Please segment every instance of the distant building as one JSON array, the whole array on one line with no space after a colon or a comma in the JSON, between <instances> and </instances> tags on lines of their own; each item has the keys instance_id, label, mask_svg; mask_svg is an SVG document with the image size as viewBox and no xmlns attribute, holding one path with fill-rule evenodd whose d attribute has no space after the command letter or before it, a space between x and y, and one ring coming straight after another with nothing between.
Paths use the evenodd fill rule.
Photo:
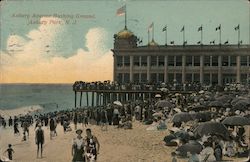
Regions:
<instances>
[{"instance_id":1,"label":"distant building","mask_svg":"<svg viewBox=\"0 0 250 162\"><path fill-rule=\"evenodd\" d=\"M123 82L159 82L172 83L175 81L179 83L192 83L196 82L208 85L223 85L227 83L240 83L244 84L250 82L250 45L207 45L170 45L172 46L159 45L153 40L146 46L138 46L138 39L132 32L125 28L125 29L114 35L114 50L112 48L114 60L113 76L114 81Z\"/></svg>"}]
</instances>

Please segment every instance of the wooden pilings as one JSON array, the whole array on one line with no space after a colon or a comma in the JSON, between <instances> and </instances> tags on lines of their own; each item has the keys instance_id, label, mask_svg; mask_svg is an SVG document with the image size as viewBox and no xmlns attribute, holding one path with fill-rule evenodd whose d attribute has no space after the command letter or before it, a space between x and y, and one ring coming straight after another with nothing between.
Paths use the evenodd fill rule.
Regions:
<instances>
[{"instance_id":1,"label":"wooden pilings","mask_svg":"<svg viewBox=\"0 0 250 162\"><path fill-rule=\"evenodd\" d=\"M80 91L75 91L75 109L77 106L77 92L80 92L80 107L85 106L93 106L91 107L100 106L104 106L110 103L112 104L113 102L117 100L122 102L123 103L128 101L145 100L152 100L150 99L154 98L155 94L161 94L161 91L141 90L142 91L132 90L128 91L114 90L78 90ZM86 98L85 102L82 102L83 93L86 93ZM92 92L91 99L91 101L89 101L89 92ZM194 93L191 91L189 92L183 92L183 94ZM171 93L176 93L175 91Z\"/></svg>"},{"instance_id":2,"label":"wooden pilings","mask_svg":"<svg viewBox=\"0 0 250 162\"><path fill-rule=\"evenodd\" d=\"M82 92L80 92L80 108L82 105Z\"/></svg>"},{"instance_id":3,"label":"wooden pilings","mask_svg":"<svg viewBox=\"0 0 250 162\"><path fill-rule=\"evenodd\" d=\"M75 90L75 108L76 108L77 96L77 92Z\"/></svg>"}]
</instances>

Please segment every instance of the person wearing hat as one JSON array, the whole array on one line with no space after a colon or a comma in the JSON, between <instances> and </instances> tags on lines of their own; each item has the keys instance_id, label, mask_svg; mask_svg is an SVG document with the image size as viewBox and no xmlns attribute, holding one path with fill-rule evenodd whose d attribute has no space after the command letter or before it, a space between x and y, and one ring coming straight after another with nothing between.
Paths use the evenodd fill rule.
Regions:
<instances>
[{"instance_id":1,"label":"person wearing hat","mask_svg":"<svg viewBox=\"0 0 250 162\"><path fill-rule=\"evenodd\" d=\"M41 127L43 126L40 124L38 124L38 129L36 131L35 137L35 141L37 145L37 159L39 155L39 148L41 151L41 159L42 157L43 148L44 140L44 132Z\"/></svg>"},{"instance_id":2,"label":"person wearing hat","mask_svg":"<svg viewBox=\"0 0 250 162\"><path fill-rule=\"evenodd\" d=\"M83 131L81 129L77 129L76 131L77 137L73 139L72 151L72 155L73 157L72 162L85 162L84 149L85 145L85 141L83 137L81 135Z\"/></svg>"}]
</instances>

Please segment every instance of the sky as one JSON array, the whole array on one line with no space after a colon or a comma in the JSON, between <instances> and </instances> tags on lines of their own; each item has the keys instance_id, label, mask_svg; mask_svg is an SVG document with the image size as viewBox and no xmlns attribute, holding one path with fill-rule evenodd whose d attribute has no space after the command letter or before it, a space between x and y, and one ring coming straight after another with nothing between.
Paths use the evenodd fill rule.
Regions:
<instances>
[{"instance_id":1,"label":"sky","mask_svg":"<svg viewBox=\"0 0 250 162\"><path fill-rule=\"evenodd\" d=\"M143 40L142 45L147 45L147 28L153 21L154 25L154 40L159 44L165 44L165 37L161 29L167 24L168 32L168 42L173 41L177 44L182 44L182 36L181 29L185 24L185 38L189 44L196 44L200 39L200 34L197 30L199 26L203 25L203 43L207 44L214 39L217 44L219 37L215 29L220 23L222 31L222 43L227 41L231 44L236 44L238 37L237 32L233 29L240 23L240 37L244 44L249 44L250 5L247 0L6 0L1 2L0 19L0 83L72 83L77 80L89 81L102 80L113 80L113 61L111 49L113 48L113 35L124 28L124 16L116 16L116 10L126 4L127 12L127 27L137 36Z\"/></svg>"}]
</instances>

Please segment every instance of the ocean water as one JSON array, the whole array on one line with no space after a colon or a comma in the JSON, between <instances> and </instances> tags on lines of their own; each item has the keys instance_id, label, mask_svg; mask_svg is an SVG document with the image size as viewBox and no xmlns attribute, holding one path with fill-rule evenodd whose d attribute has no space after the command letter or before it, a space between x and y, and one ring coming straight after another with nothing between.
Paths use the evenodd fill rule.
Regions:
<instances>
[{"instance_id":1,"label":"ocean water","mask_svg":"<svg viewBox=\"0 0 250 162\"><path fill-rule=\"evenodd\" d=\"M53 111L57 110L70 109L74 108L74 93L72 89L72 84L0 84L0 110L4 110L15 109L31 106L36 106L38 105L43 107L44 111L44 112ZM84 107L84 94L83 96L82 104ZM79 101L79 96L78 98L78 103Z\"/></svg>"}]
</instances>

